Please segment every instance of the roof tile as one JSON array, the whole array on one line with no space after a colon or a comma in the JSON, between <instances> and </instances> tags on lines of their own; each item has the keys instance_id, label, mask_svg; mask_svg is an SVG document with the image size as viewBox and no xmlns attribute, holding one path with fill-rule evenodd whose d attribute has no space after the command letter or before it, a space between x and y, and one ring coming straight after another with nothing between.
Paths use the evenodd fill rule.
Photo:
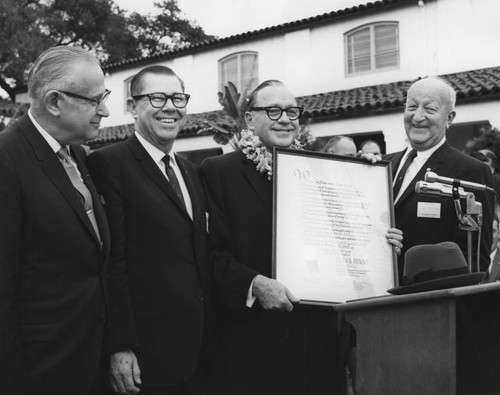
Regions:
<instances>
[{"instance_id":1,"label":"roof tile","mask_svg":"<svg viewBox=\"0 0 500 395\"><path fill-rule=\"evenodd\" d=\"M401 108L405 102L407 90L413 81L408 80L384 84L362 87L339 91L334 91L298 97L296 102L305 108L303 117L318 121L325 118L332 119L341 119L356 116L363 116L386 113ZM500 98L500 66L451 74L440 76L451 84L457 93L457 103L478 100L494 100ZM208 125L208 121L220 124L225 123L232 123L232 119L221 110L204 113L194 114L188 114L186 125L180 133L179 138L196 136L204 128ZM125 140L133 133L134 124L103 128L98 137L89 144L93 149L113 142Z\"/></svg>"}]
</instances>

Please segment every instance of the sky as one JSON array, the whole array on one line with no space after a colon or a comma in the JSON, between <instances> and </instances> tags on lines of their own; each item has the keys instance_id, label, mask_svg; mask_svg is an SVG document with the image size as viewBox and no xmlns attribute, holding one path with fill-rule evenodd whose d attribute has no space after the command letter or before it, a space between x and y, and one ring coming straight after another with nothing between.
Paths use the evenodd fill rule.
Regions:
<instances>
[{"instance_id":1,"label":"sky","mask_svg":"<svg viewBox=\"0 0 500 395\"><path fill-rule=\"evenodd\" d=\"M179 7L188 19L197 21L207 34L215 35L221 38L263 28L314 16L368 2L361 0L177 0ZM160 0L114 0L116 4L127 11L135 11L143 14L155 11L154 2Z\"/></svg>"}]
</instances>

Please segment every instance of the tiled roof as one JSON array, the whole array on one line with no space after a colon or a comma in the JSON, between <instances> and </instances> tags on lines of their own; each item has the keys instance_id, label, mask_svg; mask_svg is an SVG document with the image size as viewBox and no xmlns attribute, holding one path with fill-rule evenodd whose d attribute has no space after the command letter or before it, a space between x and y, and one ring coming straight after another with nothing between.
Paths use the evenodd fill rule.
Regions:
<instances>
[{"instance_id":1,"label":"tiled roof","mask_svg":"<svg viewBox=\"0 0 500 395\"><path fill-rule=\"evenodd\" d=\"M302 118L308 118L315 122L328 120L381 114L401 109L405 101L407 88L414 82L408 80L398 82L323 93L299 97L297 99L298 103L306 108ZM457 104L475 101L492 100L500 100L500 66L451 74L440 76L453 86L457 93ZM179 133L179 138L197 136L200 130L207 126L207 121L231 123L231 119L222 110L197 114L188 114L186 127ZM125 140L133 131L133 124L123 126L103 128L97 138L89 145L94 148L117 141Z\"/></svg>"},{"instance_id":2,"label":"tiled roof","mask_svg":"<svg viewBox=\"0 0 500 395\"><path fill-rule=\"evenodd\" d=\"M315 25L334 22L337 20L361 16L368 13L376 12L406 5L416 5L416 0L379 0L323 14L312 17L285 23L278 25L223 38L218 38L166 51L160 52L154 55L146 57L130 59L120 62L105 65L104 69L108 70L126 68L129 66L152 62L177 57L182 54L187 54L204 50L210 50L216 47L224 46L271 35L279 34L302 29Z\"/></svg>"}]
</instances>

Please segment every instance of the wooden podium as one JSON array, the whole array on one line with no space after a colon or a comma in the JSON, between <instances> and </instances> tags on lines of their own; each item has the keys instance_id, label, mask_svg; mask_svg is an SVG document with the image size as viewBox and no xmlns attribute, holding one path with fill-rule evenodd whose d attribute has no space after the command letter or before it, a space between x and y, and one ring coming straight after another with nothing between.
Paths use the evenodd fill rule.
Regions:
<instances>
[{"instance_id":1,"label":"wooden podium","mask_svg":"<svg viewBox=\"0 0 500 395\"><path fill-rule=\"evenodd\" d=\"M392 295L350 302L335 306L341 327L346 328L352 326L352 330L349 366L355 395L403 395L500 394L500 282L457 288L397 296Z\"/></svg>"}]
</instances>

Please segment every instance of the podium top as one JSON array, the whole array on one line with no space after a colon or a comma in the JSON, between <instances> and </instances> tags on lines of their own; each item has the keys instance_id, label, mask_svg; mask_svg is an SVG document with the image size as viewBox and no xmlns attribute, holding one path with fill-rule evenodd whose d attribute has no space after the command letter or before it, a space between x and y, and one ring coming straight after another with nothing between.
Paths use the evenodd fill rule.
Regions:
<instances>
[{"instance_id":1,"label":"podium top","mask_svg":"<svg viewBox=\"0 0 500 395\"><path fill-rule=\"evenodd\" d=\"M345 303L333 305L334 310L339 311L349 311L377 307L386 305L388 306L396 304L411 303L446 298L457 298L469 295L490 292L500 292L500 282L493 282L495 283L490 283L438 290L402 295L387 295L352 301L348 301Z\"/></svg>"}]
</instances>

